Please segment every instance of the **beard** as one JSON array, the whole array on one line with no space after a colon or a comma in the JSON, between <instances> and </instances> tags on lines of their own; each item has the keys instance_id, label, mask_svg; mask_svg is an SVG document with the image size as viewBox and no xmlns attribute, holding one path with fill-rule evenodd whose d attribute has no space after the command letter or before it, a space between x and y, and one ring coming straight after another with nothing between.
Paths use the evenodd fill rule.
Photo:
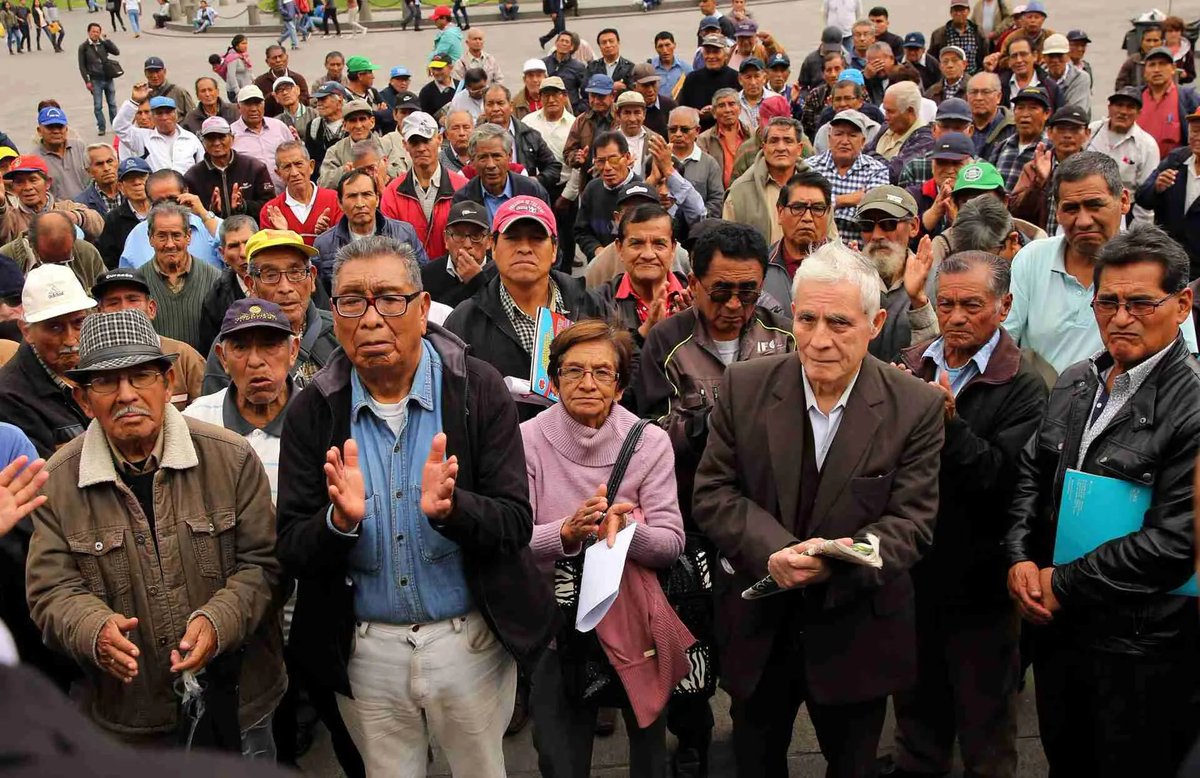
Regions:
<instances>
[{"instance_id":1,"label":"beard","mask_svg":"<svg viewBox=\"0 0 1200 778\"><path fill-rule=\"evenodd\" d=\"M872 261L882 279L889 285L896 279L903 268L907 257L907 246L883 239L871 240L865 245L863 253Z\"/></svg>"}]
</instances>

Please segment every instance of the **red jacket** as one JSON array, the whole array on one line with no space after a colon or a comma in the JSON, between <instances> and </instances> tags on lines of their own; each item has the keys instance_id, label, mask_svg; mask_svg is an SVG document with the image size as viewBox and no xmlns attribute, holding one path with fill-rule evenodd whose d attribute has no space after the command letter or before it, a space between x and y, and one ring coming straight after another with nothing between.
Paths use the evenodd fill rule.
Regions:
<instances>
[{"instance_id":1,"label":"red jacket","mask_svg":"<svg viewBox=\"0 0 1200 778\"><path fill-rule=\"evenodd\" d=\"M444 236L454 193L468 182L468 178L441 167L441 175L431 221L427 220L416 193L411 170L387 186L381 200L380 209L386 217L411 224L424 244L428 257L443 257L447 252Z\"/></svg>"},{"instance_id":2,"label":"red jacket","mask_svg":"<svg viewBox=\"0 0 1200 778\"><path fill-rule=\"evenodd\" d=\"M328 225L331 227L338 223L343 214L340 208L336 191L331 189L317 187L315 201L305 221L300 223L291 209L285 204L286 191L266 202L259 215L259 223L262 228L270 228L271 224L267 215L270 207L277 206L285 217L289 229L301 235L307 245L312 246L315 238L315 226L324 210L329 209Z\"/></svg>"}]
</instances>

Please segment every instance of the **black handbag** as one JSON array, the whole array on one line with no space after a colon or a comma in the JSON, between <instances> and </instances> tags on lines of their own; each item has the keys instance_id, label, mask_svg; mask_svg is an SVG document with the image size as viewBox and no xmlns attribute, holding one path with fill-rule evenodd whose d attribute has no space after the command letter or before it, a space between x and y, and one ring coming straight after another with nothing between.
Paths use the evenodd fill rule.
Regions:
<instances>
[{"instance_id":1,"label":"black handbag","mask_svg":"<svg viewBox=\"0 0 1200 778\"><path fill-rule=\"evenodd\" d=\"M105 79L110 80L116 80L124 75L124 71L119 61L108 57L103 60L102 67Z\"/></svg>"},{"instance_id":2,"label":"black handbag","mask_svg":"<svg viewBox=\"0 0 1200 778\"><path fill-rule=\"evenodd\" d=\"M199 749L242 752L239 721L240 680L244 649L216 656L196 677L202 690L198 696L188 696L184 690L182 680L177 681L177 693L182 699L177 735L179 744L186 750Z\"/></svg>"}]
</instances>

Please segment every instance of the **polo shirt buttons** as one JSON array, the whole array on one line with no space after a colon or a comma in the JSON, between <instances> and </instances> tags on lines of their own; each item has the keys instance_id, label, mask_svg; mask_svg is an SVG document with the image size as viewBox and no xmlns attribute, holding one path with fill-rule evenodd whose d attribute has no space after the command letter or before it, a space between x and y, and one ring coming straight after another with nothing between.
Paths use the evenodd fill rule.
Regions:
<instances>
[{"instance_id":1,"label":"polo shirt buttons","mask_svg":"<svg viewBox=\"0 0 1200 778\"><path fill-rule=\"evenodd\" d=\"M153 596L157 596L158 592L158 588L156 586L152 586L148 588L148 593Z\"/></svg>"},{"instance_id":2,"label":"polo shirt buttons","mask_svg":"<svg viewBox=\"0 0 1200 778\"><path fill-rule=\"evenodd\" d=\"M395 493L395 498L397 499L401 499L403 495L403 491L398 489Z\"/></svg>"},{"instance_id":3,"label":"polo shirt buttons","mask_svg":"<svg viewBox=\"0 0 1200 778\"><path fill-rule=\"evenodd\" d=\"M168 641L166 637L160 637L158 640L159 645L163 646L167 645Z\"/></svg>"}]
</instances>

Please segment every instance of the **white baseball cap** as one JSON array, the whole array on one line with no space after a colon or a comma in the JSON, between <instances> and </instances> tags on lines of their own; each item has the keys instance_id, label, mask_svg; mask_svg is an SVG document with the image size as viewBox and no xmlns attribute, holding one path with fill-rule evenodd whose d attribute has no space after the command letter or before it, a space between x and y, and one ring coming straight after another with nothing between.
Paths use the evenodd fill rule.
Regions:
<instances>
[{"instance_id":1,"label":"white baseball cap","mask_svg":"<svg viewBox=\"0 0 1200 778\"><path fill-rule=\"evenodd\" d=\"M532 58L525 61L523 68L523 73L533 72L536 71L547 72L547 67L545 62L542 59Z\"/></svg>"},{"instance_id":2,"label":"white baseball cap","mask_svg":"<svg viewBox=\"0 0 1200 778\"><path fill-rule=\"evenodd\" d=\"M257 85L251 84L241 88L237 94L237 102L241 103L251 100L264 100L264 96L262 91Z\"/></svg>"},{"instance_id":3,"label":"white baseball cap","mask_svg":"<svg viewBox=\"0 0 1200 778\"><path fill-rule=\"evenodd\" d=\"M417 135L430 140L438 134L438 124L430 114L420 111L414 111L405 118L401 125L401 136L406 141Z\"/></svg>"},{"instance_id":4,"label":"white baseball cap","mask_svg":"<svg viewBox=\"0 0 1200 778\"><path fill-rule=\"evenodd\" d=\"M22 293L23 317L27 324L38 323L64 315L94 308L98 304L85 291L72 270L66 264L42 264L27 273Z\"/></svg>"}]
</instances>

